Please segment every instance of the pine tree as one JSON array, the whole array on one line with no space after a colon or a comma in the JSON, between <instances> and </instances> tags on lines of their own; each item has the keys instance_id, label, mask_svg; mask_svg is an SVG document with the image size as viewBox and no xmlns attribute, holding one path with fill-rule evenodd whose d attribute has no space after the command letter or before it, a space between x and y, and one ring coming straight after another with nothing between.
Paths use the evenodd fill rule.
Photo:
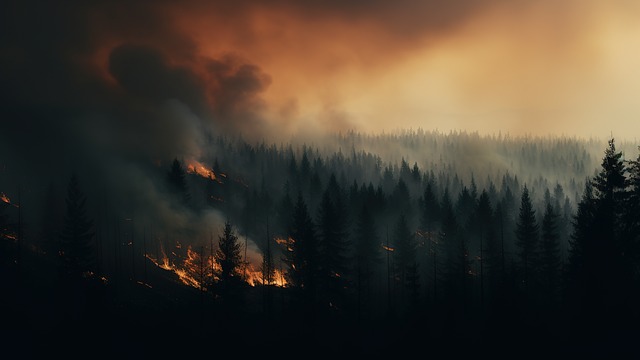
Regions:
<instances>
[{"instance_id":1,"label":"pine tree","mask_svg":"<svg viewBox=\"0 0 640 360\"><path fill-rule=\"evenodd\" d=\"M286 274L288 283L293 287L295 292L298 296L294 300L299 302L295 305L302 306L313 307L315 301L318 273L318 247L314 224L301 193L299 191L297 200L293 210L293 218L289 232L287 248L283 261L288 267Z\"/></svg>"},{"instance_id":2,"label":"pine tree","mask_svg":"<svg viewBox=\"0 0 640 360\"><path fill-rule=\"evenodd\" d=\"M567 276L567 288L571 306L575 310L578 317L590 314L592 323L607 326L604 322L610 323L613 319L619 319L626 316L625 312L630 311L629 294L632 273L628 271L628 253L625 248L626 236L623 224L625 208L628 203L627 180L625 176L626 169L622 157L622 153L616 150L614 139L610 139L598 174L586 182L584 194L578 206L578 211L575 218L570 251L570 258Z\"/></svg>"},{"instance_id":3,"label":"pine tree","mask_svg":"<svg viewBox=\"0 0 640 360\"><path fill-rule=\"evenodd\" d=\"M397 278L400 288L400 300L406 300L405 293L408 293L415 300L418 295L418 288L419 284L418 279L416 255L417 246L415 239L408 226L404 214L401 214L396 224L394 233L395 259L394 257Z\"/></svg>"},{"instance_id":4,"label":"pine tree","mask_svg":"<svg viewBox=\"0 0 640 360\"><path fill-rule=\"evenodd\" d=\"M268 221L267 224L267 229L265 251L264 249L261 270L261 279L264 291L263 296L263 309L267 317L271 315L273 304L273 296L272 287L275 283L275 265L273 259L272 243L273 241L270 234Z\"/></svg>"},{"instance_id":5,"label":"pine tree","mask_svg":"<svg viewBox=\"0 0 640 360\"><path fill-rule=\"evenodd\" d=\"M64 275L70 279L78 279L82 277L93 277L95 269L94 246L93 239L94 235L93 226L93 222L87 217L86 210L86 197L80 188L77 176L74 172L72 175L68 185L66 203L66 213L64 220L63 228L60 234L60 248L59 252L62 263L62 268Z\"/></svg>"},{"instance_id":6,"label":"pine tree","mask_svg":"<svg viewBox=\"0 0 640 360\"><path fill-rule=\"evenodd\" d=\"M411 204L411 197L406 183L401 177L397 183L390 197L389 201L390 211L394 213L402 213L406 215L404 216L410 217L413 210Z\"/></svg>"},{"instance_id":7,"label":"pine tree","mask_svg":"<svg viewBox=\"0 0 640 360\"><path fill-rule=\"evenodd\" d=\"M625 202L624 211L624 219L623 223L625 224L624 235L625 243L623 247L628 258L628 267L627 271L632 274L637 278L640 277L640 146L638 148L639 153L637 158L628 162L628 181L629 189L628 196Z\"/></svg>"},{"instance_id":8,"label":"pine tree","mask_svg":"<svg viewBox=\"0 0 640 360\"><path fill-rule=\"evenodd\" d=\"M276 208L276 234L281 234L286 237L287 234L292 225L294 205L290 195L290 187L287 181L284 186L284 194L278 204Z\"/></svg>"},{"instance_id":9,"label":"pine tree","mask_svg":"<svg viewBox=\"0 0 640 360\"><path fill-rule=\"evenodd\" d=\"M441 215L440 205L434 193L432 182L428 180L421 202L421 224L422 230L420 233L423 238L423 248L422 252L423 258L423 272L425 275L425 279L431 278L431 284L429 288L432 293L431 297L435 299L437 295L437 278L439 254L439 250L438 246L439 238L437 230Z\"/></svg>"},{"instance_id":10,"label":"pine tree","mask_svg":"<svg viewBox=\"0 0 640 360\"><path fill-rule=\"evenodd\" d=\"M356 223L355 236L355 252L357 293L359 309L370 304L372 285L372 280L375 270L375 266L380 260L380 242L377 235L374 219L367 206L363 205L359 216Z\"/></svg>"},{"instance_id":11,"label":"pine tree","mask_svg":"<svg viewBox=\"0 0 640 360\"><path fill-rule=\"evenodd\" d=\"M596 204L593 193L593 188L590 180L586 180L582 197L578 205L578 209L573 221L573 231L571 235L569 253L569 260L566 271L565 287L572 302L573 309L579 308L582 301L587 299L588 279L592 277L591 271L594 271L596 267L595 242L593 227L595 226L596 212Z\"/></svg>"},{"instance_id":12,"label":"pine tree","mask_svg":"<svg viewBox=\"0 0 640 360\"><path fill-rule=\"evenodd\" d=\"M549 305L553 305L556 302L559 282L558 282L560 271L560 261L559 236L557 224L558 215L555 212L551 202L547 202L542 222L541 250L540 269L543 295Z\"/></svg>"},{"instance_id":13,"label":"pine tree","mask_svg":"<svg viewBox=\"0 0 640 360\"><path fill-rule=\"evenodd\" d=\"M273 260L272 245L272 240L269 233L269 230L267 230L267 235L265 249L263 253L263 259L261 269L262 281L263 285L269 286L273 284L275 279L275 269Z\"/></svg>"},{"instance_id":14,"label":"pine tree","mask_svg":"<svg viewBox=\"0 0 640 360\"><path fill-rule=\"evenodd\" d=\"M627 297L631 304L637 304L640 299L640 147L638 147L638 155L636 159L628 162L628 178L629 192L625 202L623 214L623 224L625 225L622 231L623 239L622 247L623 251L623 271L630 277L629 294Z\"/></svg>"},{"instance_id":15,"label":"pine tree","mask_svg":"<svg viewBox=\"0 0 640 360\"><path fill-rule=\"evenodd\" d=\"M484 303L485 281L487 265L492 263L493 259L487 262L486 259L491 258L496 256L495 237L494 238L493 220L494 216L488 193L484 189L478 199L478 203L475 216L478 233L479 242L478 257L479 263L480 293L481 303Z\"/></svg>"},{"instance_id":16,"label":"pine tree","mask_svg":"<svg viewBox=\"0 0 640 360\"><path fill-rule=\"evenodd\" d=\"M439 221L440 207L433 190L432 182L428 182L425 189L422 199L422 213L421 224L424 231L429 232L434 231L437 221Z\"/></svg>"},{"instance_id":17,"label":"pine tree","mask_svg":"<svg viewBox=\"0 0 640 360\"><path fill-rule=\"evenodd\" d=\"M455 270L454 265L456 261L456 252L458 241L458 224L452 205L449 195L448 189L445 188L441 204L442 212L443 212L442 223L439 239L439 244L444 250L443 262L447 268L443 269L446 276L446 282L451 284L454 277Z\"/></svg>"},{"instance_id":18,"label":"pine tree","mask_svg":"<svg viewBox=\"0 0 640 360\"><path fill-rule=\"evenodd\" d=\"M616 151L614 139L610 139L603 158L600 172L593 178L594 196L596 200L596 209L597 225L594 229L599 240L598 249L600 256L606 267L605 271L614 271L609 276L614 277L622 274L614 274L621 269L615 269L620 265L619 258L624 249L622 248L621 219L627 195L626 189L627 183L625 176L626 169L623 161L621 152ZM602 278L602 284L608 282L615 279L608 279Z\"/></svg>"},{"instance_id":19,"label":"pine tree","mask_svg":"<svg viewBox=\"0 0 640 360\"><path fill-rule=\"evenodd\" d=\"M219 265L220 269L219 280L218 284L223 294L231 292L238 284L240 277L240 269L242 264L241 249L241 245L239 242L231 223L227 220L224 226L223 234L218 236L218 248L214 256L215 260Z\"/></svg>"},{"instance_id":20,"label":"pine tree","mask_svg":"<svg viewBox=\"0 0 640 360\"><path fill-rule=\"evenodd\" d=\"M537 259L539 230L535 215L529 195L529 190L525 184L522 192L521 199L521 204L518 219L516 225L516 229L517 245L519 249L519 255L523 281L526 293L530 288L529 283L534 281L534 272Z\"/></svg>"},{"instance_id":21,"label":"pine tree","mask_svg":"<svg viewBox=\"0 0 640 360\"><path fill-rule=\"evenodd\" d=\"M622 153L616 150L614 139L610 139L602 161L600 172L594 177L593 182L594 190L596 190L596 198L602 201L610 201L616 203L624 199L626 195L626 180L625 175L626 169L622 157Z\"/></svg>"},{"instance_id":22,"label":"pine tree","mask_svg":"<svg viewBox=\"0 0 640 360\"><path fill-rule=\"evenodd\" d=\"M335 309L343 308L345 299L345 290L348 286L348 274L347 251L349 250L347 220L347 210L345 205L343 192L338 184L334 175L332 175L322 198L318 216L320 269L321 273L320 284L324 298L323 302L325 306L329 306Z\"/></svg>"},{"instance_id":23,"label":"pine tree","mask_svg":"<svg viewBox=\"0 0 640 360\"><path fill-rule=\"evenodd\" d=\"M458 196L455 206L456 213L456 217L459 223L466 232L472 220L472 216L475 211L477 204L476 199L472 195L468 188L464 186Z\"/></svg>"}]
</instances>

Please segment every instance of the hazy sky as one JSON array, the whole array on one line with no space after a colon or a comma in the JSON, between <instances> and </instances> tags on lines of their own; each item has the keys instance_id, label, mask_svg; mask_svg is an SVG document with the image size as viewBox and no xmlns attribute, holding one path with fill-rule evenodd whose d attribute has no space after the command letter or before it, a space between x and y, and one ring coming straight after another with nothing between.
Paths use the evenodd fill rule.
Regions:
<instances>
[{"instance_id":1,"label":"hazy sky","mask_svg":"<svg viewBox=\"0 0 640 360\"><path fill-rule=\"evenodd\" d=\"M328 130L392 131L400 128L477 131L481 133L554 134L639 139L640 133L640 1L544 0L533 1L339 0L237 0L233 1L136 1L54 2L23 1L5 5L1 79L5 82L3 90L14 102L60 104L69 107L112 101L130 102L140 98L163 100L177 98L190 115L213 118L215 126L268 134Z\"/></svg>"},{"instance_id":2,"label":"hazy sky","mask_svg":"<svg viewBox=\"0 0 640 360\"><path fill-rule=\"evenodd\" d=\"M258 64L272 79L262 96L268 105L268 116L271 121L284 122L294 128L312 125L342 130L353 127L367 131L391 130L403 127L450 130L463 129L472 131L597 136L637 137L640 133L640 4L636 1L564 1L353 1L346 5L341 1L281 1L276 5L263 6L257 1L243 3L232 9L213 6L174 10L176 27L194 41L199 53L207 56L233 51Z\"/></svg>"}]
</instances>

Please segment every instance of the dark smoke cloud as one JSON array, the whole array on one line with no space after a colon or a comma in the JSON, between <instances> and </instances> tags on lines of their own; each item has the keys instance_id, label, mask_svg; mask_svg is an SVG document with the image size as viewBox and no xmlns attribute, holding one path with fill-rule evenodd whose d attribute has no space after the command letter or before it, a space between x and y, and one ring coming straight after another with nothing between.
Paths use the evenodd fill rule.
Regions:
<instances>
[{"instance_id":1,"label":"dark smoke cloud","mask_svg":"<svg viewBox=\"0 0 640 360\"><path fill-rule=\"evenodd\" d=\"M154 127L153 133L161 137L164 131L176 138L174 142L180 142L180 127L185 125L185 119L191 119L194 124L186 127L198 132L185 134L184 142L197 142L205 134L216 134L240 131L255 131L260 124L260 110L263 105L259 98L260 93L268 86L270 79L258 66L244 62L236 57L228 56L218 59L204 58L192 67L170 64L169 58L156 49L145 46L125 44L114 49L109 56L109 70L130 106L138 108L142 105L154 119L149 122ZM167 112L173 116L178 128L163 120ZM162 113L157 112L158 107L162 108ZM162 144L167 144L167 139L163 139ZM198 156L192 153L183 155ZM165 109L168 104L170 110Z\"/></svg>"},{"instance_id":2,"label":"dark smoke cloud","mask_svg":"<svg viewBox=\"0 0 640 360\"><path fill-rule=\"evenodd\" d=\"M217 59L202 59L192 35L176 27L176 16L211 16L213 22L226 17L233 33L251 32L251 17L257 12L266 10L288 13L293 17L305 18L339 19L346 22L363 20L375 22L399 38L454 26L493 2L442 1L323 1L309 0L303 1L277 0L268 4L253 0L231 1L186 1L177 3L169 1L62 1L58 2L27 0L4 2L2 6L0 73L2 101L19 114L39 108L50 114L53 108L64 114L55 119L48 117L53 129L62 128L58 133L47 131L49 135L63 136L67 132L61 118L109 110L125 117L148 118L139 114L131 101L160 102L170 99L177 100L198 116L217 125L219 130L267 131L267 125L260 122L260 111L265 105L258 96L269 85L270 79L259 67L259 59L242 60L232 56L224 56ZM95 59L101 52L107 54L104 66L130 98L122 99L96 68ZM127 126L123 129L117 128L112 132L126 135L131 131L144 130L145 126ZM32 128L47 128L36 120L42 114L34 114L29 121ZM129 103L126 108L113 111L113 102ZM209 36L214 40L223 35L213 32ZM25 129L19 125L13 132L23 133ZM115 121L119 127L124 121Z\"/></svg>"},{"instance_id":3,"label":"dark smoke cloud","mask_svg":"<svg viewBox=\"0 0 640 360\"><path fill-rule=\"evenodd\" d=\"M150 48L130 45L122 45L112 51L109 58L109 70L118 82L119 85L132 95L140 97L146 100L161 101L171 98L175 98L190 104L193 108L200 107L203 102L203 87L198 78L186 68L173 68L168 65L166 60L161 53Z\"/></svg>"},{"instance_id":4,"label":"dark smoke cloud","mask_svg":"<svg viewBox=\"0 0 640 360\"><path fill-rule=\"evenodd\" d=\"M24 211L42 207L38 203L49 183L55 184L61 197L72 172L76 172L94 210L109 206L121 216L147 217L148 221L180 227L191 227L213 221L220 222L215 214L194 215L187 210L171 206L163 195L165 166L174 158L200 160L207 137L260 127L260 94L269 84L269 76L258 66L237 56L225 55L218 58L202 57L189 39L173 29L162 7L169 2L137 2L132 5L111 1L80 2L50 2L24 1L3 3L0 8L0 146L0 191L15 195L18 188L23 189L23 202L33 201ZM103 67L96 66L95 58L105 53ZM213 225L202 226L209 233Z\"/></svg>"},{"instance_id":5,"label":"dark smoke cloud","mask_svg":"<svg viewBox=\"0 0 640 360\"><path fill-rule=\"evenodd\" d=\"M223 117L228 116L233 116L238 113L245 113L247 109L257 109L263 106L257 95L266 89L270 82L270 77L262 72L258 66L251 64L244 63L239 59L228 56L220 60L212 60L208 61L206 68L211 76L214 80L215 91L214 102L217 106L219 115Z\"/></svg>"},{"instance_id":6,"label":"dark smoke cloud","mask_svg":"<svg viewBox=\"0 0 640 360\"><path fill-rule=\"evenodd\" d=\"M172 152L183 156L184 143L194 141L192 131L179 131L184 122L195 121L201 123L190 127L202 131L210 130L229 131L242 128L241 122L259 123L260 92L268 86L269 78L258 66L230 56L217 59L201 59L189 39L173 29L162 9L168 2L137 2L131 5L120 2L99 1L57 2L4 2L1 18L4 30L0 36L3 45L0 54L0 88L2 99L4 145L12 150L14 157L25 157L32 161L41 155L40 148L47 148L59 157L69 156L63 149L83 147L92 141L84 139L83 129L98 127L103 137L113 140L115 148L126 147L143 133L147 136L148 149L138 145L133 146L134 153L141 151L151 157L164 156ZM88 60L107 46L106 73L115 80L115 85ZM133 43L122 42L122 38L133 38ZM189 60L189 63L176 64L176 60ZM185 114L190 120L179 119ZM56 145L60 141L67 145Z\"/></svg>"}]
</instances>

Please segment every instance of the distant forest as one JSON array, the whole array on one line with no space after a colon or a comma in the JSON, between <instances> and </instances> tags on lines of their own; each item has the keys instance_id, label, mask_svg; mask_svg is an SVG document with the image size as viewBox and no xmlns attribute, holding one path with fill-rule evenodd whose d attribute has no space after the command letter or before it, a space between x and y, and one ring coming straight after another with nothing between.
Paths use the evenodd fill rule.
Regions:
<instances>
[{"instance_id":1,"label":"distant forest","mask_svg":"<svg viewBox=\"0 0 640 360\"><path fill-rule=\"evenodd\" d=\"M0 181L0 261L4 313L15 331L10 338L51 346L62 341L115 352L125 345L134 352L182 353L210 346L281 353L298 345L321 352L338 349L364 355L399 354L418 348L425 354L508 350L534 352L556 348L558 353L599 352L606 355L629 350L639 333L640 269L640 156L635 144L557 137L483 136L466 132L444 134L419 130L377 135L353 133L331 135L321 140L292 139L288 144L251 143L239 137L211 137L199 158L180 157L140 161L140 171L150 175L154 182L132 185L127 197L83 173L84 169L18 184ZM27 187L41 181L36 190Z\"/></svg>"}]
</instances>

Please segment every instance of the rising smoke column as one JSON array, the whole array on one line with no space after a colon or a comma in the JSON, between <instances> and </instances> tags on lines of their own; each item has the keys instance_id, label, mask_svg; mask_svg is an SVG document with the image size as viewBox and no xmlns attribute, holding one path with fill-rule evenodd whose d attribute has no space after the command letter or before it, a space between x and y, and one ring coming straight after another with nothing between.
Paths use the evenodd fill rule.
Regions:
<instances>
[{"instance_id":1,"label":"rising smoke column","mask_svg":"<svg viewBox=\"0 0 640 360\"><path fill-rule=\"evenodd\" d=\"M3 3L0 66L0 191L14 194L20 189L26 218L31 218L35 228L46 189L52 183L62 195L72 171L77 173L93 214L111 213L118 219L133 219L139 234L152 223L157 233L187 233L194 239L206 238L222 224L223 215L213 211L199 212L171 203L166 194L165 173L172 158L203 162L208 139L215 136L237 134L242 130L260 130L262 102L260 95L270 84L271 79L258 65L228 52L217 57L200 55L191 40L173 28L160 2L143 2L127 6L106 1L57 3L26 1Z\"/></svg>"}]
</instances>

